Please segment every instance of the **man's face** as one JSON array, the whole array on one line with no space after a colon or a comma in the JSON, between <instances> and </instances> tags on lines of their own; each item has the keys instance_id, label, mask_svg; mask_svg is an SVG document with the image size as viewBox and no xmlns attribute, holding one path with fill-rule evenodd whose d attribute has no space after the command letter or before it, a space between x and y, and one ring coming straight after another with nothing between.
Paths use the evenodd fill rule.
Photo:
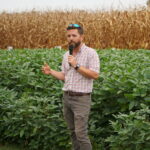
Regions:
<instances>
[{"instance_id":1,"label":"man's face","mask_svg":"<svg viewBox=\"0 0 150 150\"><path fill-rule=\"evenodd\" d=\"M74 45L75 47L75 48L79 46L83 40L83 35L80 35L77 29L72 29L67 31L67 36L68 44L70 45Z\"/></svg>"}]
</instances>

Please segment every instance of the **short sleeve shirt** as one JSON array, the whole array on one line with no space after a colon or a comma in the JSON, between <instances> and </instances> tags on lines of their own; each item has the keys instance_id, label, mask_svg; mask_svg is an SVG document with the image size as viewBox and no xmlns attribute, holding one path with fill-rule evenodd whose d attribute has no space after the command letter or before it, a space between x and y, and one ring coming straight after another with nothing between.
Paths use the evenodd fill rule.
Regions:
<instances>
[{"instance_id":1,"label":"short sleeve shirt","mask_svg":"<svg viewBox=\"0 0 150 150\"><path fill-rule=\"evenodd\" d=\"M67 91L80 92L87 93L92 92L93 86L93 79L90 79L86 77L81 74L71 66L69 65L68 61L69 51L68 51L64 54L61 68L63 73L65 74L65 80L64 85L62 89L63 91ZM95 72L100 73L100 59L96 51L96 50L93 49L89 47L84 44L83 43L79 51L75 57L78 64L80 64L80 66L82 66Z\"/></svg>"}]
</instances>

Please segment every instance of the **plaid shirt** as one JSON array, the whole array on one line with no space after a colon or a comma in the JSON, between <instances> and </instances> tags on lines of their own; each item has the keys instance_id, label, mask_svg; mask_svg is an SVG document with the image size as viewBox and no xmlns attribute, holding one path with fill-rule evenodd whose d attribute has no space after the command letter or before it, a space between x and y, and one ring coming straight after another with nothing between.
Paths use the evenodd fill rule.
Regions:
<instances>
[{"instance_id":1,"label":"plaid shirt","mask_svg":"<svg viewBox=\"0 0 150 150\"><path fill-rule=\"evenodd\" d=\"M67 91L80 92L87 93L92 92L93 86L93 79L88 79L90 78L85 77L72 67L69 65L68 61L69 51L68 51L64 54L61 68L63 73L65 74L65 80L64 87L62 89L63 91ZM93 49L89 47L87 47L84 43L75 57L77 62L77 63L86 68L96 72L99 73L100 67L100 62L99 57L96 51Z\"/></svg>"}]
</instances>

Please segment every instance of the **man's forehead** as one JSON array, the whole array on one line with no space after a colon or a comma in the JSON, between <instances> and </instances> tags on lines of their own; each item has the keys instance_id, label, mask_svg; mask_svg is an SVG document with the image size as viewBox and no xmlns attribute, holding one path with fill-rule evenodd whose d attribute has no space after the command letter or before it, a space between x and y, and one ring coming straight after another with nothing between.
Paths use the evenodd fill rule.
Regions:
<instances>
[{"instance_id":1,"label":"man's forehead","mask_svg":"<svg viewBox=\"0 0 150 150\"><path fill-rule=\"evenodd\" d=\"M67 30L67 34L79 34L78 30L76 29L70 29L72 30Z\"/></svg>"}]
</instances>

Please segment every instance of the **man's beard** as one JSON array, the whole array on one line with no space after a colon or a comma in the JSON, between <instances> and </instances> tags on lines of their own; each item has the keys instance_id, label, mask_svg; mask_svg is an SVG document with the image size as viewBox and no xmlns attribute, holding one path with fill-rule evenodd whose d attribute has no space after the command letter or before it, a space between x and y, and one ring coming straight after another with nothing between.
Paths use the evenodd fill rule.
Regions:
<instances>
[{"instance_id":1,"label":"man's beard","mask_svg":"<svg viewBox=\"0 0 150 150\"><path fill-rule=\"evenodd\" d=\"M76 48L80 46L81 42L82 41L80 41L76 43L74 42L75 43L70 42L69 45L73 45L74 48Z\"/></svg>"}]
</instances>

